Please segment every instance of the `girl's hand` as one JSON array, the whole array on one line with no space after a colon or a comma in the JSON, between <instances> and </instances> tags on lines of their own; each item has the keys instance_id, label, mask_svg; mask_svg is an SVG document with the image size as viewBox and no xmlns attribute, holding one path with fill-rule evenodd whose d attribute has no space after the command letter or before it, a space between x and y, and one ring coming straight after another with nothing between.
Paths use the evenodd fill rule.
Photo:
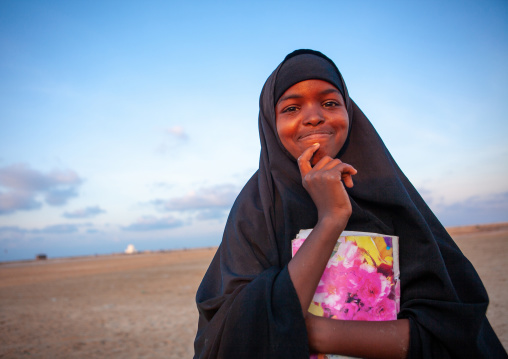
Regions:
<instances>
[{"instance_id":1,"label":"girl's hand","mask_svg":"<svg viewBox=\"0 0 508 359\"><path fill-rule=\"evenodd\" d=\"M351 204L344 185L350 188L353 187L352 175L358 172L351 165L344 163L338 159L333 159L328 156L323 157L313 168L311 165L311 160L313 156L320 147L319 143L317 143L306 149L298 159L298 164L302 178L303 187L308 191L318 210L318 217L320 221L326 218L341 219L349 219L352 211Z\"/></svg>"}]
</instances>

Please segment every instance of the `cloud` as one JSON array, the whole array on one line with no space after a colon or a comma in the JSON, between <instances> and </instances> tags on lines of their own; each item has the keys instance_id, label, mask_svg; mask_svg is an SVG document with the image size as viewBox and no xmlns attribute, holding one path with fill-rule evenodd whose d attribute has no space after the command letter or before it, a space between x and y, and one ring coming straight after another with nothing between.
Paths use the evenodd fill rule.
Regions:
<instances>
[{"instance_id":1,"label":"cloud","mask_svg":"<svg viewBox=\"0 0 508 359\"><path fill-rule=\"evenodd\" d=\"M173 126L175 127L167 128L165 132L170 135L178 139L183 140L188 140L188 136L183 127L179 126Z\"/></svg>"},{"instance_id":2,"label":"cloud","mask_svg":"<svg viewBox=\"0 0 508 359\"><path fill-rule=\"evenodd\" d=\"M23 229L18 226L1 226L0 229L0 234L12 232L21 233L23 233L27 231L26 229Z\"/></svg>"},{"instance_id":3,"label":"cloud","mask_svg":"<svg viewBox=\"0 0 508 359\"><path fill-rule=\"evenodd\" d=\"M1 227L0 228L0 238L2 238L8 236L17 236L22 235L28 232L26 229L21 228L18 226L3 226Z\"/></svg>"},{"instance_id":4,"label":"cloud","mask_svg":"<svg viewBox=\"0 0 508 359\"><path fill-rule=\"evenodd\" d=\"M223 220L228 215L228 211L224 209L208 209L200 211L197 213L196 218L198 220Z\"/></svg>"},{"instance_id":5,"label":"cloud","mask_svg":"<svg viewBox=\"0 0 508 359\"><path fill-rule=\"evenodd\" d=\"M192 191L181 197L176 197L166 200L158 199L151 202L160 210L165 211L181 211L196 210L223 209L228 209L231 207L239 192L238 187L230 184L223 184L214 186L201 188L196 191Z\"/></svg>"},{"instance_id":6,"label":"cloud","mask_svg":"<svg viewBox=\"0 0 508 359\"><path fill-rule=\"evenodd\" d=\"M175 126L164 130L164 133L170 136L165 136L163 142L157 147L156 151L160 154L166 154L169 150L173 151L183 142L188 141L189 137L185 131L182 126Z\"/></svg>"},{"instance_id":7,"label":"cloud","mask_svg":"<svg viewBox=\"0 0 508 359\"><path fill-rule=\"evenodd\" d=\"M57 225L53 225L47 226L41 229L32 230L31 232L33 233L48 234L67 234L76 233L78 230L79 226L74 224L55 224Z\"/></svg>"},{"instance_id":8,"label":"cloud","mask_svg":"<svg viewBox=\"0 0 508 359\"><path fill-rule=\"evenodd\" d=\"M81 183L81 180L77 174L73 171L68 170L64 171L54 170L46 174L40 172L29 168L26 164L14 164L0 169L0 185L15 190L34 192L39 191L43 192L57 187L63 185L76 185Z\"/></svg>"},{"instance_id":9,"label":"cloud","mask_svg":"<svg viewBox=\"0 0 508 359\"><path fill-rule=\"evenodd\" d=\"M44 200L48 205L55 206L60 206L66 204L69 199L77 196L77 188L81 185L82 180L77 173L71 170L55 170L45 173L32 169L27 164L14 164L12 165L0 168L0 189L4 189L0 194L0 215L7 214L22 210L33 210L38 209L43 205L37 197L42 196Z\"/></svg>"},{"instance_id":10,"label":"cloud","mask_svg":"<svg viewBox=\"0 0 508 359\"><path fill-rule=\"evenodd\" d=\"M183 221L171 216L161 218L157 218L152 216L145 216L140 218L134 223L126 227L123 227L124 230L131 231L149 231L156 230L169 229L179 227L183 225Z\"/></svg>"},{"instance_id":11,"label":"cloud","mask_svg":"<svg viewBox=\"0 0 508 359\"><path fill-rule=\"evenodd\" d=\"M9 239L19 239L23 237L28 234L69 234L78 232L80 225L72 224L56 224L37 229L28 229L22 228L18 226L4 226L0 227L0 240Z\"/></svg>"},{"instance_id":12,"label":"cloud","mask_svg":"<svg viewBox=\"0 0 508 359\"><path fill-rule=\"evenodd\" d=\"M429 203L437 216L445 226L471 225L476 224L489 223L504 222L508 221L508 192L494 194L481 196L474 196L462 201L450 204Z\"/></svg>"},{"instance_id":13,"label":"cloud","mask_svg":"<svg viewBox=\"0 0 508 359\"><path fill-rule=\"evenodd\" d=\"M13 212L17 210L33 210L41 208L41 203L35 200L33 195L30 193L15 191L4 193L0 192L0 215L4 214L8 214Z\"/></svg>"},{"instance_id":14,"label":"cloud","mask_svg":"<svg viewBox=\"0 0 508 359\"><path fill-rule=\"evenodd\" d=\"M2 226L0 229L0 243L4 246L14 245L22 241L26 236L27 230L16 226Z\"/></svg>"},{"instance_id":15,"label":"cloud","mask_svg":"<svg viewBox=\"0 0 508 359\"><path fill-rule=\"evenodd\" d=\"M98 206L90 206L85 208L84 208L73 211L68 211L64 212L62 216L66 218L72 219L76 219L91 218L99 214L107 212Z\"/></svg>"},{"instance_id":16,"label":"cloud","mask_svg":"<svg viewBox=\"0 0 508 359\"><path fill-rule=\"evenodd\" d=\"M44 197L47 204L54 206L60 206L66 204L69 199L75 197L77 197L77 193L76 188L68 188L66 189L53 189L48 191Z\"/></svg>"}]
</instances>

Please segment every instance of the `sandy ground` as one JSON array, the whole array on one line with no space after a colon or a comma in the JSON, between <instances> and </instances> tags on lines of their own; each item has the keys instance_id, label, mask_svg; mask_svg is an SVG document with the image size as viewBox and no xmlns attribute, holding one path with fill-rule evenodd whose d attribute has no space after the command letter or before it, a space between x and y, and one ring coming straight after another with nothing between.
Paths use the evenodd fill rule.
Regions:
<instances>
[{"instance_id":1,"label":"sandy ground","mask_svg":"<svg viewBox=\"0 0 508 359\"><path fill-rule=\"evenodd\" d=\"M195 291L215 251L211 248L146 254L103 256L9 263L0 263L0 358L191 358L193 354L193 341L197 325L197 313L194 302ZM506 348L508 348L508 275L503 271L508 251L508 224L491 226L454 228L450 230L457 243L474 265L483 280L491 299L488 316L495 330Z\"/></svg>"}]
</instances>

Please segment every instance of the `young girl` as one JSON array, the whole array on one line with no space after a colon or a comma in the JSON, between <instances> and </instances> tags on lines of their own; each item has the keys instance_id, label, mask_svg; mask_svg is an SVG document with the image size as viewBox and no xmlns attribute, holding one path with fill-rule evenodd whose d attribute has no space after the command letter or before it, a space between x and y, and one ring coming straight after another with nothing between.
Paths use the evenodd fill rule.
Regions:
<instances>
[{"instance_id":1,"label":"young girl","mask_svg":"<svg viewBox=\"0 0 508 359\"><path fill-rule=\"evenodd\" d=\"M259 169L241 191L229 215L222 242L200 286L196 297L199 313L199 325L195 343L195 358L308 358L311 352L334 353L358 357L383 358L505 358L506 353L493 331L485 315L488 304L487 294L475 270L398 167L369 121L349 97L345 83L333 62L321 53L309 50L297 50L287 56L267 80L261 93L259 121L261 152ZM307 310L334 245L343 229L399 236L401 309L397 320L380 322L344 321L312 316ZM315 228L295 256L291 259L291 241L301 229Z\"/></svg>"}]
</instances>

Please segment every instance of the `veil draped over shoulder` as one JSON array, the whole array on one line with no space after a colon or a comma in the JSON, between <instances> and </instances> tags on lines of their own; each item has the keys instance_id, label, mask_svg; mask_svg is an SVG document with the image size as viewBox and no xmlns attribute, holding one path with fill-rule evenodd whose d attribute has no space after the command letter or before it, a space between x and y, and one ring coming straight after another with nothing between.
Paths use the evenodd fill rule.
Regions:
<instances>
[{"instance_id":1,"label":"veil draped over shoulder","mask_svg":"<svg viewBox=\"0 0 508 359\"><path fill-rule=\"evenodd\" d=\"M293 71L305 72L316 62L325 59L336 74L328 82L341 81L350 121L350 132L347 141L337 157L359 170L354 177L354 188L347 188L353 211L346 230L381 233L399 236L400 253L401 309L398 317L410 320L410 358L506 358L506 353L492 329L486 317L488 297L479 276L395 162L371 123L349 96L342 76L331 60L320 53L309 50L298 50L287 57L267 79L260 97L259 130L261 146L259 169L250 179L237 198L229 215L221 244L195 296L199 312L199 325L195 343L195 358L309 358L309 350L305 323L299 301L288 272L287 265L291 258L291 241L300 229L313 228L317 222L317 210L312 200L302 185L299 170L294 158L284 149L278 137L275 124L275 94L281 70L289 61Z\"/></svg>"}]
</instances>

